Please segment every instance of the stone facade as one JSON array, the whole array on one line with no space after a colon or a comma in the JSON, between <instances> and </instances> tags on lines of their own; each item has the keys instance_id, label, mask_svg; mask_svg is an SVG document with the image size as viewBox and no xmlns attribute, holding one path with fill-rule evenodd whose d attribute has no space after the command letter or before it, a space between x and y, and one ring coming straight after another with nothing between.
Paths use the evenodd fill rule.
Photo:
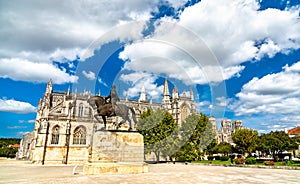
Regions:
<instances>
[{"instance_id":1,"label":"stone facade","mask_svg":"<svg viewBox=\"0 0 300 184\"><path fill-rule=\"evenodd\" d=\"M16 154L18 159L26 159L30 157L31 147L33 145L34 137L34 132L29 132L31 133L28 133L24 135L22 140L21 140L19 149L18 150L17 154Z\"/></svg>"},{"instance_id":2,"label":"stone facade","mask_svg":"<svg viewBox=\"0 0 300 184\"><path fill-rule=\"evenodd\" d=\"M123 101L121 98L121 102L129 106L134 108L137 116L138 117L145 111L150 108L155 109L163 109L168 110L168 111L173 117L180 126L187 116L191 114L196 112L196 108L194 100L193 92L194 91L190 90L189 94L184 93L180 96L176 87L172 90L172 96L170 93L167 80L165 80L164 85L162 100L161 102L153 102L151 97L149 101L148 99L144 85L142 88L138 101L128 100L128 98L123 99Z\"/></svg>"},{"instance_id":3,"label":"stone facade","mask_svg":"<svg viewBox=\"0 0 300 184\"><path fill-rule=\"evenodd\" d=\"M75 92L71 93L69 88L67 92L52 91L52 80L47 85L44 97L39 100L35 124L34 129L31 133L24 136L21 142L19 153L17 157L21 159L28 159L35 163L40 163L44 164L51 163L55 163L60 164L65 163L83 163L88 160L89 152L89 148L92 143L92 137L95 131L103 127L103 123L94 118L94 111L87 101L92 96L89 92L79 93ZM189 95L184 94L179 97L178 90L174 87L172 95L170 94L167 80L165 80L162 102L152 102L152 99L148 100L144 85L138 101L129 100L127 97L124 99L120 99L120 103L122 103L133 108L136 114L137 118L145 111L149 108L156 109L161 108L169 111L180 125L188 115L196 111L192 90ZM121 117L116 116L107 119L107 129L115 130L115 125L122 121ZM128 129L128 124L126 124L121 129Z\"/></svg>"},{"instance_id":4,"label":"stone facade","mask_svg":"<svg viewBox=\"0 0 300 184\"><path fill-rule=\"evenodd\" d=\"M218 144L222 142L226 142L232 144L233 144L232 138L231 134L237 130L242 128L242 121L240 120L233 120L225 119L221 120L221 128L222 129L218 130L216 119L215 117L211 116L209 119L213 126L214 131L215 129L216 134L216 138L218 142Z\"/></svg>"}]
</instances>

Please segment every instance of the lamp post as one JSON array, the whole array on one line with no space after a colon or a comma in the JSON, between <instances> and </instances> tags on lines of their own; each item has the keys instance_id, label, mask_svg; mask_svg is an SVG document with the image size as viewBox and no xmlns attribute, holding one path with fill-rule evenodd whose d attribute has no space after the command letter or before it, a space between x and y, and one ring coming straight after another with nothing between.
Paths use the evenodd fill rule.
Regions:
<instances>
[{"instance_id":1,"label":"lamp post","mask_svg":"<svg viewBox=\"0 0 300 184\"><path fill-rule=\"evenodd\" d=\"M71 111L74 105L73 106L74 102L73 100L73 103L69 102L69 107L68 107L69 109L68 114L68 118L66 126L66 141L65 146L67 147L65 159L64 161L67 166L68 161L69 149L70 136L71 132L70 129L71 131L71 122L70 124L71 118Z\"/></svg>"},{"instance_id":2,"label":"lamp post","mask_svg":"<svg viewBox=\"0 0 300 184\"><path fill-rule=\"evenodd\" d=\"M46 125L46 131L45 135L46 133L45 139L43 153L42 161L42 165L44 165L45 160L46 156L46 152L48 139L49 129L49 123L47 119L45 123Z\"/></svg>"},{"instance_id":3,"label":"lamp post","mask_svg":"<svg viewBox=\"0 0 300 184\"><path fill-rule=\"evenodd\" d=\"M70 131L71 127L70 120L67 122L66 133L66 148L67 146L65 161L66 166L68 162L69 147L70 135Z\"/></svg>"}]
</instances>

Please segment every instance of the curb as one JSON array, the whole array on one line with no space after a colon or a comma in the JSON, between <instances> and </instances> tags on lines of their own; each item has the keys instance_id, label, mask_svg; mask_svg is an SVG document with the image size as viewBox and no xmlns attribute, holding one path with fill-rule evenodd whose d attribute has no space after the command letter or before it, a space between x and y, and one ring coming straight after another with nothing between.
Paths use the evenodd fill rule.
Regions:
<instances>
[{"instance_id":1,"label":"curb","mask_svg":"<svg viewBox=\"0 0 300 184\"><path fill-rule=\"evenodd\" d=\"M234 167L249 168L253 168L270 169L276 169L293 170L300 170L300 167L292 166L270 166L258 165L254 165L238 164L239 165L233 164L228 165L224 164L202 164L201 165L212 166L217 166L230 167ZM192 163L195 164L197 165L197 164L198 163ZM200 164L198 164L199 166Z\"/></svg>"}]
</instances>

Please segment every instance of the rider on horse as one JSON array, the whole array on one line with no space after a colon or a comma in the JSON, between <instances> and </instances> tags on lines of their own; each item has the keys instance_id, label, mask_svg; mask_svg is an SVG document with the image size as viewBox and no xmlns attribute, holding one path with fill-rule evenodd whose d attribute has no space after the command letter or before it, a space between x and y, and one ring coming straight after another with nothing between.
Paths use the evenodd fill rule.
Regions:
<instances>
[{"instance_id":1,"label":"rider on horse","mask_svg":"<svg viewBox=\"0 0 300 184\"><path fill-rule=\"evenodd\" d=\"M115 85L112 85L112 88L110 92L109 96L106 97L106 101L107 103L112 105L112 111L111 116L115 116L116 114L117 108L118 110L117 102L121 101L120 100L117 94Z\"/></svg>"}]
</instances>

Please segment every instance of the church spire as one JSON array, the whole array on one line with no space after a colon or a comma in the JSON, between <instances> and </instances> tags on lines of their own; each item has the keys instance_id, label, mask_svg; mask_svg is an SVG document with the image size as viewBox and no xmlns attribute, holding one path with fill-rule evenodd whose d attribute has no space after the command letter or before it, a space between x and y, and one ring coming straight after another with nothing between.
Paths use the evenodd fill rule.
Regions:
<instances>
[{"instance_id":1,"label":"church spire","mask_svg":"<svg viewBox=\"0 0 300 184\"><path fill-rule=\"evenodd\" d=\"M168 86L168 82L166 78L164 82L163 96L170 96L169 87Z\"/></svg>"},{"instance_id":2,"label":"church spire","mask_svg":"<svg viewBox=\"0 0 300 184\"><path fill-rule=\"evenodd\" d=\"M168 83L167 79L165 79L163 92L162 107L162 108L167 110L171 109L171 103L170 94L169 90Z\"/></svg>"},{"instance_id":3,"label":"church spire","mask_svg":"<svg viewBox=\"0 0 300 184\"><path fill-rule=\"evenodd\" d=\"M148 101L146 92L145 87L143 82L141 92L139 99L140 102L147 102Z\"/></svg>"},{"instance_id":4,"label":"church spire","mask_svg":"<svg viewBox=\"0 0 300 184\"><path fill-rule=\"evenodd\" d=\"M52 87L53 83L51 78L49 82L47 85L46 90L47 95L48 94L52 93Z\"/></svg>"},{"instance_id":5,"label":"church spire","mask_svg":"<svg viewBox=\"0 0 300 184\"><path fill-rule=\"evenodd\" d=\"M70 85L68 88L67 95L70 95Z\"/></svg>"},{"instance_id":6,"label":"church spire","mask_svg":"<svg viewBox=\"0 0 300 184\"><path fill-rule=\"evenodd\" d=\"M194 96L192 88L190 90L190 96L191 100L194 100Z\"/></svg>"},{"instance_id":7,"label":"church spire","mask_svg":"<svg viewBox=\"0 0 300 184\"><path fill-rule=\"evenodd\" d=\"M51 78L50 80L46 87L46 91L44 95L44 105L49 108L51 107L51 103L52 89L52 83L53 85L52 80Z\"/></svg>"}]
</instances>

